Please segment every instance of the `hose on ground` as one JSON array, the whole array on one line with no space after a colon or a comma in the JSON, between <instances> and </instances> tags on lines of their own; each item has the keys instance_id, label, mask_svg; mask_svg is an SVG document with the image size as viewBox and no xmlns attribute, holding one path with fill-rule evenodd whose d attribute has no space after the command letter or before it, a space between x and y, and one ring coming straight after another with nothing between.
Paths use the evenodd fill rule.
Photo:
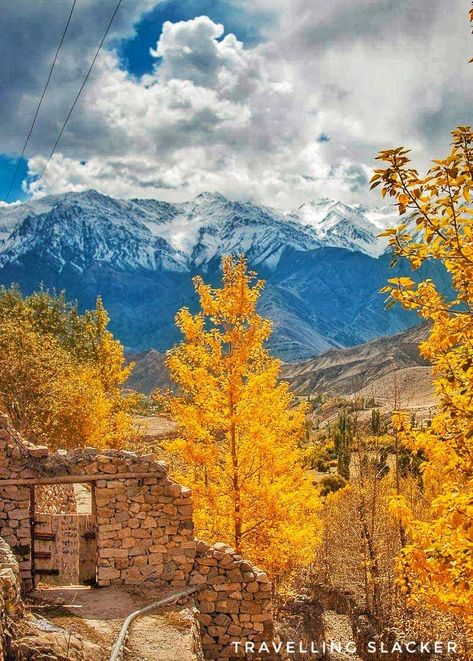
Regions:
<instances>
[{"instance_id":1,"label":"hose on ground","mask_svg":"<svg viewBox=\"0 0 473 661\"><path fill-rule=\"evenodd\" d=\"M137 618L159 607L173 603L177 601L181 598L192 594L199 589L196 587L192 587L175 593L158 601L152 603L147 606L130 613L124 622L112 650L109 661L118 661L120 658L130 624Z\"/></svg>"}]
</instances>

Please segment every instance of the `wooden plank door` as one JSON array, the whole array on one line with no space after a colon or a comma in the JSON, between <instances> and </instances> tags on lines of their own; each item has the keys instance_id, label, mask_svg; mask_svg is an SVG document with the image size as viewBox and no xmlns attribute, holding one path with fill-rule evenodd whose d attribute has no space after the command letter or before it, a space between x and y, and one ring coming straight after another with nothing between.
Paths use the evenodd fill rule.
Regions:
<instances>
[{"instance_id":1,"label":"wooden plank door","mask_svg":"<svg viewBox=\"0 0 473 661\"><path fill-rule=\"evenodd\" d=\"M81 515L78 517L79 521L79 583L83 585L96 585L97 548L96 517L93 515Z\"/></svg>"},{"instance_id":2,"label":"wooden plank door","mask_svg":"<svg viewBox=\"0 0 473 661\"><path fill-rule=\"evenodd\" d=\"M53 529L56 533L59 571L59 579L56 584L61 585L77 585L79 581L79 517L75 514L53 514L52 519Z\"/></svg>"},{"instance_id":3,"label":"wooden plank door","mask_svg":"<svg viewBox=\"0 0 473 661\"><path fill-rule=\"evenodd\" d=\"M34 572L36 579L35 585L40 581L50 585L77 585L79 580L79 519L78 515L58 514L35 514L33 545Z\"/></svg>"},{"instance_id":4,"label":"wooden plank door","mask_svg":"<svg viewBox=\"0 0 473 661\"><path fill-rule=\"evenodd\" d=\"M57 553L56 533L53 530L51 515L45 514L36 514L34 518L33 537L32 543L33 569L33 579L35 588L40 581L50 584L52 580L59 576L59 569Z\"/></svg>"}]
</instances>

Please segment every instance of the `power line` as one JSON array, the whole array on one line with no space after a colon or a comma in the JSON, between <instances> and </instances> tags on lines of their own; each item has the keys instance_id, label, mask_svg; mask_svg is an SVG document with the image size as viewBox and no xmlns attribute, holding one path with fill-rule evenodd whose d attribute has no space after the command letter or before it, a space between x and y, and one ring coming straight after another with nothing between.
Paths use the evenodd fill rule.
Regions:
<instances>
[{"instance_id":1,"label":"power line","mask_svg":"<svg viewBox=\"0 0 473 661\"><path fill-rule=\"evenodd\" d=\"M5 202L7 202L13 187L13 185L17 176L21 162L25 153L28 143L34 129L39 112L40 109L51 79L53 71L66 35L75 7L77 0L73 0L73 2L58 46L52 63L50 68L48 77L35 111L33 119L28 133L20 155L17 160L15 169L9 185L8 191L5 197Z\"/></svg>"},{"instance_id":2,"label":"power line","mask_svg":"<svg viewBox=\"0 0 473 661\"><path fill-rule=\"evenodd\" d=\"M38 178L34 183L37 185L42 178L55 152L69 120L72 114L82 92L89 78L96 61L101 51L106 38L116 15L123 0L118 0L117 4L107 26L104 34L100 42L96 52L92 60L85 77L75 97L71 107L68 112L61 129L46 162L41 171ZM27 207L31 200L33 193L32 191L26 205Z\"/></svg>"}]
</instances>

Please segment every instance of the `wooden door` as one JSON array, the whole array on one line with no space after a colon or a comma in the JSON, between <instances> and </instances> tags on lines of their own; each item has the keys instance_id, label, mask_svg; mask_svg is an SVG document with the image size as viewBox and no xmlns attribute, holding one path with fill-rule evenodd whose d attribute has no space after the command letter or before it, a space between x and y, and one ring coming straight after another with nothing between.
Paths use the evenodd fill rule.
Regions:
<instances>
[{"instance_id":1,"label":"wooden door","mask_svg":"<svg viewBox=\"0 0 473 661\"><path fill-rule=\"evenodd\" d=\"M97 550L96 517L92 515L81 515L78 517L79 521L79 583L85 585L96 585Z\"/></svg>"},{"instance_id":2,"label":"wooden door","mask_svg":"<svg viewBox=\"0 0 473 661\"><path fill-rule=\"evenodd\" d=\"M57 537L52 524L51 515L45 514L36 514L34 520L32 553L33 581L34 588L40 581L49 584L54 583L59 575L59 569L57 555Z\"/></svg>"},{"instance_id":3,"label":"wooden door","mask_svg":"<svg viewBox=\"0 0 473 661\"><path fill-rule=\"evenodd\" d=\"M62 585L95 584L97 555L96 550L96 517L92 515L62 514L35 514L33 549L34 573L36 579L35 586L40 581L50 585Z\"/></svg>"},{"instance_id":4,"label":"wooden door","mask_svg":"<svg viewBox=\"0 0 473 661\"><path fill-rule=\"evenodd\" d=\"M37 514L35 517L33 553L36 581L40 580L50 585L77 585L79 580L79 539L78 516L65 514Z\"/></svg>"}]
</instances>

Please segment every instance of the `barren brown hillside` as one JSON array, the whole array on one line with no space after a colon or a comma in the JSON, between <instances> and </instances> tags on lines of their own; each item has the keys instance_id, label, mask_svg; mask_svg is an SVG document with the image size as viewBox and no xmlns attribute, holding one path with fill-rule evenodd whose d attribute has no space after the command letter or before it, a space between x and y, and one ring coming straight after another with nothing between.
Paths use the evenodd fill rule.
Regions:
<instances>
[{"instance_id":1,"label":"barren brown hillside","mask_svg":"<svg viewBox=\"0 0 473 661\"><path fill-rule=\"evenodd\" d=\"M129 362L134 362L135 366L127 384L132 388L147 395L151 393L156 388L166 388L171 387L169 373L165 365L166 354L153 349L139 354L132 354L128 356Z\"/></svg>"},{"instance_id":2,"label":"barren brown hillside","mask_svg":"<svg viewBox=\"0 0 473 661\"><path fill-rule=\"evenodd\" d=\"M419 405L428 406L434 402L431 369L428 364L420 355L418 345L426 337L428 328L426 323L402 333L393 336L381 338L358 346L341 350L332 350L304 362L283 365L283 377L299 395L304 395L316 392L349 396L357 394L367 396L373 396L386 401L393 399L396 385L403 398L418 401Z\"/></svg>"},{"instance_id":3,"label":"barren brown hillside","mask_svg":"<svg viewBox=\"0 0 473 661\"><path fill-rule=\"evenodd\" d=\"M293 390L300 395L323 393L334 395L375 397L388 405L394 400L394 392L396 387L401 395L403 405L412 408L426 408L435 405L431 368L420 355L418 346L427 336L428 325L424 323L405 332L393 336L383 337L367 343L346 349L331 350L308 360L296 363L284 363L282 370L283 378L289 382ZM165 354L153 350L129 357L136 365L127 385L148 395L155 387L163 388L172 387L168 371L165 365Z\"/></svg>"}]
</instances>

